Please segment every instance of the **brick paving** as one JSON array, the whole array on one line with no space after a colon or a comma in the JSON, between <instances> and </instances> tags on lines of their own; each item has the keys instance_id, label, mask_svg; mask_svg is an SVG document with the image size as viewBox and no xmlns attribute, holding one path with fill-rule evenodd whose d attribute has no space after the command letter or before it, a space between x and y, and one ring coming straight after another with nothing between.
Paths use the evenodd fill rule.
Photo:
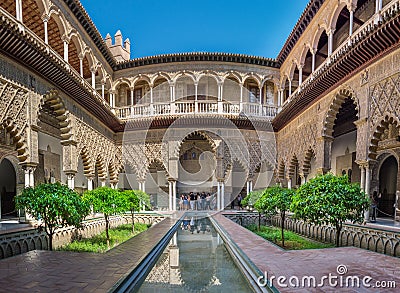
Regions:
<instances>
[{"instance_id":1,"label":"brick paving","mask_svg":"<svg viewBox=\"0 0 400 293\"><path fill-rule=\"evenodd\" d=\"M104 254L63 252L57 251L53 252L45 251L33 251L20 255L0 260L0 292L86 292L106 292L120 279L133 270L160 240L176 221L172 219L168 218L158 224Z\"/></svg>"},{"instance_id":2,"label":"brick paving","mask_svg":"<svg viewBox=\"0 0 400 293\"><path fill-rule=\"evenodd\" d=\"M347 247L323 249L289 251L285 251L267 241L223 216L220 214L213 217L228 233L232 239L251 260L262 272L268 272L268 276L297 276L300 280L304 276L314 276L318 281L324 276L329 276L330 273L335 276L340 276L337 272L338 265L345 265L349 271L343 276L357 276L361 279L367 275L374 279L368 284L374 285L376 281L395 281L397 289L357 288L335 288L327 286L320 288L284 288L276 287L283 292L336 292L340 289L340 292L400 292L400 258L393 257L353 247ZM324 284L328 284L327 280Z\"/></svg>"}]
</instances>

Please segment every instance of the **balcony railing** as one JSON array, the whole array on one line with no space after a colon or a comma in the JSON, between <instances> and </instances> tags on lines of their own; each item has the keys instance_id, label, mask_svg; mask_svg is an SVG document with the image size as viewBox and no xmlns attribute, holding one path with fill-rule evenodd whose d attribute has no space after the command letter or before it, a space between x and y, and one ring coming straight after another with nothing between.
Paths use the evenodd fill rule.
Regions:
<instances>
[{"instance_id":1,"label":"balcony railing","mask_svg":"<svg viewBox=\"0 0 400 293\"><path fill-rule=\"evenodd\" d=\"M176 101L178 102L164 103L159 103L119 107L115 108L116 116L122 120L128 120L134 118L160 116L192 114L203 114L226 115L245 115L251 117L258 117L272 120L277 115L277 106L268 104L266 105L262 105L258 103L237 103L209 101Z\"/></svg>"},{"instance_id":2,"label":"balcony railing","mask_svg":"<svg viewBox=\"0 0 400 293\"><path fill-rule=\"evenodd\" d=\"M308 76L303 82L288 98L282 105L284 107L292 101L301 91L312 83L317 77L321 75L329 68L330 64L336 60L341 56L347 52L348 52L350 48L356 45L359 41L365 35L374 28L378 20L387 18L394 14L398 13L400 9L400 0L394 0L384 6L379 12L375 14L361 26L348 37L338 48L333 51L331 55L327 57L325 61Z\"/></svg>"}]
</instances>

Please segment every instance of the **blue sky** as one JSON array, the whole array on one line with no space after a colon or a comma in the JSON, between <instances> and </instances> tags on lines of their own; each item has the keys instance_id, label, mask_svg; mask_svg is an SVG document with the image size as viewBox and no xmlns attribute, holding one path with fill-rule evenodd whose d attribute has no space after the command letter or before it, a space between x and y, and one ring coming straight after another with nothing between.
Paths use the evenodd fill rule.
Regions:
<instances>
[{"instance_id":1,"label":"blue sky","mask_svg":"<svg viewBox=\"0 0 400 293\"><path fill-rule=\"evenodd\" d=\"M108 32L112 37L119 28L125 38L129 38L131 42L131 58L171 53L192 52L196 51L236 53L275 58L279 52L307 4L310 0L294 0L290 1L268 0L241 1L235 0L228 1L208 0L195 1L181 0L157 1L153 0L80 0L104 38Z\"/></svg>"}]
</instances>

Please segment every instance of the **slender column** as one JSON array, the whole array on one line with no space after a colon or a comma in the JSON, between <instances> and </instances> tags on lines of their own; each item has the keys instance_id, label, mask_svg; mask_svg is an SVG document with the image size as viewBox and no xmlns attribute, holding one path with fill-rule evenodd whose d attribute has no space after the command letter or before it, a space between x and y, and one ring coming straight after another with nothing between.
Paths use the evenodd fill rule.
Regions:
<instances>
[{"instance_id":1,"label":"slender column","mask_svg":"<svg viewBox=\"0 0 400 293\"><path fill-rule=\"evenodd\" d=\"M300 65L299 68L299 87L302 83L303 79L303 75L302 71L303 69L303 65Z\"/></svg>"},{"instance_id":2,"label":"slender column","mask_svg":"<svg viewBox=\"0 0 400 293\"><path fill-rule=\"evenodd\" d=\"M289 78L288 82L289 80L289 98L292 94L292 82Z\"/></svg>"},{"instance_id":3,"label":"slender column","mask_svg":"<svg viewBox=\"0 0 400 293\"><path fill-rule=\"evenodd\" d=\"M84 57L83 56L79 56L80 66L80 74L83 79L83 59Z\"/></svg>"},{"instance_id":4,"label":"slender column","mask_svg":"<svg viewBox=\"0 0 400 293\"><path fill-rule=\"evenodd\" d=\"M353 27L354 23L353 25L354 19L354 14L353 10L350 10L349 28L349 36L351 36L353 32Z\"/></svg>"},{"instance_id":5,"label":"slender column","mask_svg":"<svg viewBox=\"0 0 400 293\"><path fill-rule=\"evenodd\" d=\"M176 189L176 181L174 181L176 180L172 181L172 200L173 198L172 205L172 210L175 211L177 210L176 195L177 194Z\"/></svg>"},{"instance_id":6,"label":"slender column","mask_svg":"<svg viewBox=\"0 0 400 293\"><path fill-rule=\"evenodd\" d=\"M224 210L225 206L225 183L223 182L221 182L221 210Z\"/></svg>"},{"instance_id":7,"label":"slender column","mask_svg":"<svg viewBox=\"0 0 400 293\"><path fill-rule=\"evenodd\" d=\"M303 174L300 175L301 179L301 185L305 184L306 182L306 176Z\"/></svg>"},{"instance_id":8,"label":"slender column","mask_svg":"<svg viewBox=\"0 0 400 293\"><path fill-rule=\"evenodd\" d=\"M96 70L93 68L91 72L92 76L91 78L92 84L92 88L95 89L96 87L96 81L95 77L96 78L95 76Z\"/></svg>"},{"instance_id":9,"label":"slender column","mask_svg":"<svg viewBox=\"0 0 400 293\"><path fill-rule=\"evenodd\" d=\"M25 183L25 187L30 187L30 174L29 174L30 172L28 168L24 169L24 175Z\"/></svg>"},{"instance_id":10,"label":"slender column","mask_svg":"<svg viewBox=\"0 0 400 293\"><path fill-rule=\"evenodd\" d=\"M360 167L361 175L361 179L360 186L361 190L363 190L364 192L365 188L365 170L364 166L361 165Z\"/></svg>"},{"instance_id":11,"label":"slender column","mask_svg":"<svg viewBox=\"0 0 400 293\"><path fill-rule=\"evenodd\" d=\"M332 28L328 33L328 57L332 54L333 50L333 39L334 31Z\"/></svg>"},{"instance_id":12,"label":"slender column","mask_svg":"<svg viewBox=\"0 0 400 293\"><path fill-rule=\"evenodd\" d=\"M93 177L88 177L87 180L87 186L89 191L92 190L93 190Z\"/></svg>"},{"instance_id":13,"label":"slender column","mask_svg":"<svg viewBox=\"0 0 400 293\"><path fill-rule=\"evenodd\" d=\"M220 83L218 83L218 101L222 101L222 84Z\"/></svg>"},{"instance_id":14,"label":"slender column","mask_svg":"<svg viewBox=\"0 0 400 293\"><path fill-rule=\"evenodd\" d=\"M167 182L169 183L169 204L168 208L169 206L168 210L171 211L173 210L173 202L172 204L173 190L172 181Z\"/></svg>"},{"instance_id":15,"label":"slender column","mask_svg":"<svg viewBox=\"0 0 400 293\"><path fill-rule=\"evenodd\" d=\"M368 165L366 165L365 168L365 189L364 191L368 198L369 196L370 198L370 179L371 181L370 174L370 169ZM367 222L369 219L369 209L367 209L364 214L364 217Z\"/></svg>"},{"instance_id":16,"label":"slender column","mask_svg":"<svg viewBox=\"0 0 400 293\"><path fill-rule=\"evenodd\" d=\"M174 102L175 98L174 100L174 95L175 89L174 84L170 84L169 87L170 85L170 101L173 102Z\"/></svg>"},{"instance_id":17,"label":"slender column","mask_svg":"<svg viewBox=\"0 0 400 293\"><path fill-rule=\"evenodd\" d=\"M64 41L64 59L67 63L69 58L68 46L68 43L65 39Z\"/></svg>"},{"instance_id":18,"label":"slender column","mask_svg":"<svg viewBox=\"0 0 400 293\"><path fill-rule=\"evenodd\" d=\"M75 174L71 173L70 173L68 174L67 175L67 184L69 188L73 190L75 186L75 182L74 177L75 179Z\"/></svg>"},{"instance_id":19,"label":"slender column","mask_svg":"<svg viewBox=\"0 0 400 293\"><path fill-rule=\"evenodd\" d=\"M100 180L100 184L102 188L103 187L106 186L106 182L105 179L101 178Z\"/></svg>"},{"instance_id":20,"label":"slender column","mask_svg":"<svg viewBox=\"0 0 400 293\"><path fill-rule=\"evenodd\" d=\"M243 83L240 83L240 104L239 106L240 112L243 112L243 86L244 88Z\"/></svg>"},{"instance_id":21,"label":"slender column","mask_svg":"<svg viewBox=\"0 0 400 293\"><path fill-rule=\"evenodd\" d=\"M46 17L44 20L43 18L44 26L44 31L45 39L45 43L48 44L48 20Z\"/></svg>"},{"instance_id":22,"label":"slender column","mask_svg":"<svg viewBox=\"0 0 400 293\"><path fill-rule=\"evenodd\" d=\"M250 193L249 182L248 180L246 183L246 195L248 195Z\"/></svg>"},{"instance_id":23,"label":"slender column","mask_svg":"<svg viewBox=\"0 0 400 293\"><path fill-rule=\"evenodd\" d=\"M150 104L153 104L154 100L153 102L153 85L151 85L150 88Z\"/></svg>"},{"instance_id":24,"label":"slender column","mask_svg":"<svg viewBox=\"0 0 400 293\"><path fill-rule=\"evenodd\" d=\"M194 84L195 88L195 101L199 100L198 99L198 82L197 82Z\"/></svg>"},{"instance_id":25,"label":"slender column","mask_svg":"<svg viewBox=\"0 0 400 293\"><path fill-rule=\"evenodd\" d=\"M132 86L130 89L130 105L134 105L134 89Z\"/></svg>"},{"instance_id":26,"label":"slender column","mask_svg":"<svg viewBox=\"0 0 400 293\"><path fill-rule=\"evenodd\" d=\"M102 82L101 87L101 93L103 100L105 97L105 86L104 82Z\"/></svg>"},{"instance_id":27,"label":"slender column","mask_svg":"<svg viewBox=\"0 0 400 293\"><path fill-rule=\"evenodd\" d=\"M316 71L315 70L315 64L316 50L312 50L311 52L312 56L312 72Z\"/></svg>"},{"instance_id":28,"label":"slender column","mask_svg":"<svg viewBox=\"0 0 400 293\"><path fill-rule=\"evenodd\" d=\"M22 8L22 4L21 0L16 0L16 17L18 21L22 22L23 20Z\"/></svg>"},{"instance_id":29,"label":"slender column","mask_svg":"<svg viewBox=\"0 0 400 293\"><path fill-rule=\"evenodd\" d=\"M35 168L32 167L30 170L30 174L29 172L30 177L29 181L30 187L34 187L34 174Z\"/></svg>"},{"instance_id":30,"label":"slender column","mask_svg":"<svg viewBox=\"0 0 400 293\"><path fill-rule=\"evenodd\" d=\"M290 177L287 178L288 184L288 189L292 189L292 181Z\"/></svg>"},{"instance_id":31,"label":"slender column","mask_svg":"<svg viewBox=\"0 0 400 293\"><path fill-rule=\"evenodd\" d=\"M221 196L220 183L221 182L217 181L217 210L220 210L221 208Z\"/></svg>"},{"instance_id":32,"label":"slender column","mask_svg":"<svg viewBox=\"0 0 400 293\"><path fill-rule=\"evenodd\" d=\"M259 95L260 101L259 102L261 106L262 104L263 99L262 94L262 88L260 85L259 90Z\"/></svg>"}]
</instances>

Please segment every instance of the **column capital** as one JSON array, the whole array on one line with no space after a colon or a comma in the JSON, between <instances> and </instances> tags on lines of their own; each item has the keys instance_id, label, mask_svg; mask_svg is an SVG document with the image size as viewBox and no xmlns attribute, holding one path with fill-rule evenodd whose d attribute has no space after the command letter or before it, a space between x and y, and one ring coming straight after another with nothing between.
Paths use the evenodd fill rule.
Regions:
<instances>
[{"instance_id":1,"label":"column capital","mask_svg":"<svg viewBox=\"0 0 400 293\"><path fill-rule=\"evenodd\" d=\"M50 18L45 12L41 17L41 18L43 21L44 22L48 22Z\"/></svg>"}]
</instances>

